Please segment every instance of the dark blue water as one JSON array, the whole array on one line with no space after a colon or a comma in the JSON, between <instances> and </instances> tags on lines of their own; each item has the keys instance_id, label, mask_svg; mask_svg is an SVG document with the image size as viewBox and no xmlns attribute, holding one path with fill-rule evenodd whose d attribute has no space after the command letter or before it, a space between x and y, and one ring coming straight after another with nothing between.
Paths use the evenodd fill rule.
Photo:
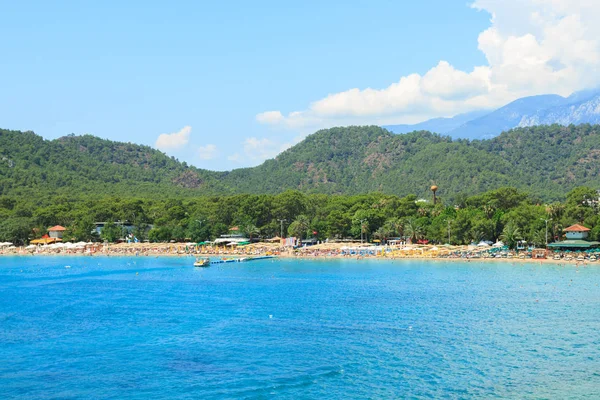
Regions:
<instances>
[{"instance_id":1,"label":"dark blue water","mask_svg":"<svg viewBox=\"0 0 600 400\"><path fill-rule=\"evenodd\" d=\"M193 268L191 258L0 257L0 398L140 398L240 399L267 398L290 399L357 398L600 398L600 266L584 267L530 264L460 263L360 260L307 261L285 260L220 265L205 269Z\"/></svg>"}]
</instances>

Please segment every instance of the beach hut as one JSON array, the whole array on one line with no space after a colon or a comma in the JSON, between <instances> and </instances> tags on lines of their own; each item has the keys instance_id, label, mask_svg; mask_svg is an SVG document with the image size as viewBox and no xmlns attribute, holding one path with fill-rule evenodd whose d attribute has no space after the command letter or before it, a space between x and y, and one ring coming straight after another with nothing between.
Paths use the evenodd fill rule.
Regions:
<instances>
[{"instance_id":1,"label":"beach hut","mask_svg":"<svg viewBox=\"0 0 600 400\"><path fill-rule=\"evenodd\" d=\"M66 231L66 228L62 226L58 225L57 225L50 228L48 228L48 233L51 238L60 239L64 238L63 237L64 231Z\"/></svg>"},{"instance_id":2,"label":"beach hut","mask_svg":"<svg viewBox=\"0 0 600 400\"><path fill-rule=\"evenodd\" d=\"M575 224L563 230L566 235L566 240L548 244L546 247L565 250L573 250L582 251L587 249L600 247L600 242L587 240L590 229L579 224Z\"/></svg>"}]
</instances>

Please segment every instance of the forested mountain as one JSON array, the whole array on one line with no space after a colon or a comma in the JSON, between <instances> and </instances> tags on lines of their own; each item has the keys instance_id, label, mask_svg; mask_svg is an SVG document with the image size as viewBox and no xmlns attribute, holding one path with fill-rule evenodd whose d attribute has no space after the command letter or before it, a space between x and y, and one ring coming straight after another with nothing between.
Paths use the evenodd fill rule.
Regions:
<instances>
[{"instance_id":1,"label":"forested mountain","mask_svg":"<svg viewBox=\"0 0 600 400\"><path fill-rule=\"evenodd\" d=\"M211 183L216 182L222 174L193 168L148 146L104 140L90 135L78 136L72 135L49 141L31 132L0 130L0 194L17 193L39 195L54 193L78 194L83 193L100 195L113 194L134 195L156 197L162 194L176 194L183 195L212 189Z\"/></svg>"},{"instance_id":2,"label":"forested mountain","mask_svg":"<svg viewBox=\"0 0 600 400\"><path fill-rule=\"evenodd\" d=\"M504 186L510 186L532 192L544 199L558 199L574 187L581 185L600 186L599 164L595 161L600 154L600 126L585 125L566 127L556 125L515 129L490 140L475 141L457 140L423 131L400 135L395 135L377 127L359 127L335 128L317 132L287 151L255 168L234 171L226 178L228 185L244 192L276 191L280 188L293 188L307 192L356 194L377 191L391 194L429 196L428 189L433 182L440 187L440 195L452 198L461 193L469 195Z\"/></svg>"},{"instance_id":3,"label":"forested mountain","mask_svg":"<svg viewBox=\"0 0 600 400\"><path fill-rule=\"evenodd\" d=\"M291 188L308 193L351 194L378 192L403 196L411 194L428 198L431 184L439 185L439 195L448 200L506 186L518 188L548 201L562 199L567 192L577 186L600 187L600 125L565 126L553 125L514 129L489 140L457 140L424 131L396 135L376 126L337 128L319 131L295 146L257 167L234 170L230 172L212 172L191 167L149 147L109 141L90 136L69 136L48 142L31 132L0 131L0 195L38 197L47 201L55 194L74 196L107 196L160 198L243 193L279 193Z\"/></svg>"}]
</instances>

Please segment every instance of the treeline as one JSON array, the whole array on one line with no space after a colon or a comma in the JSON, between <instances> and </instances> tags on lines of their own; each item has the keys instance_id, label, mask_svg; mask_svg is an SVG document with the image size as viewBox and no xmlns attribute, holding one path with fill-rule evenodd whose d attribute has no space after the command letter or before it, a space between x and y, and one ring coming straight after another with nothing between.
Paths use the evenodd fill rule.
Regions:
<instances>
[{"instance_id":1,"label":"treeline","mask_svg":"<svg viewBox=\"0 0 600 400\"><path fill-rule=\"evenodd\" d=\"M274 195L254 195L210 196L186 199L182 198L161 200L112 197L99 198L57 196L40 203L39 199L0 196L0 241L9 241L19 245L44 235L48 227L59 225L67 227L66 240L102 240L115 241L124 234L114 222L131 222L134 226L134 233L139 239L157 242L190 240L195 241L210 240L227 233L235 226L251 238L268 238L282 234L305 238L329 239L358 238L385 240L392 237L410 238L414 241L425 239L435 243L466 244L483 240L495 241L500 239L512 247L519 240L525 240L539 246L545 243L547 231L549 242L561 238L563 229L575 223L581 223L592 229L591 239L600 239L600 231L597 190L589 187L578 187L569 192L564 202L543 203L539 198L512 188L502 188L474 196L457 195L452 204L441 199L436 205L412 195L402 197L378 193L350 196L315 194L304 194L298 191L288 191ZM93 235L94 222L108 222L101 237Z\"/></svg>"}]
</instances>

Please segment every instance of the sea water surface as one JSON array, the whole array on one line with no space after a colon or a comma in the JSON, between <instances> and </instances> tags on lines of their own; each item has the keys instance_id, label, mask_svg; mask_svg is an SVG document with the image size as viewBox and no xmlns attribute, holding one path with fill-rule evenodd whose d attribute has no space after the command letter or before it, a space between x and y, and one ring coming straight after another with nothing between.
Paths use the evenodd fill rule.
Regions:
<instances>
[{"instance_id":1,"label":"sea water surface","mask_svg":"<svg viewBox=\"0 0 600 400\"><path fill-rule=\"evenodd\" d=\"M583 266L528 263L501 263L358 260L268 260L194 268L192 258L108 257L0 257L0 398L225 399L275 398L280 399L491 398L600 398L600 265Z\"/></svg>"}]
</instances>

